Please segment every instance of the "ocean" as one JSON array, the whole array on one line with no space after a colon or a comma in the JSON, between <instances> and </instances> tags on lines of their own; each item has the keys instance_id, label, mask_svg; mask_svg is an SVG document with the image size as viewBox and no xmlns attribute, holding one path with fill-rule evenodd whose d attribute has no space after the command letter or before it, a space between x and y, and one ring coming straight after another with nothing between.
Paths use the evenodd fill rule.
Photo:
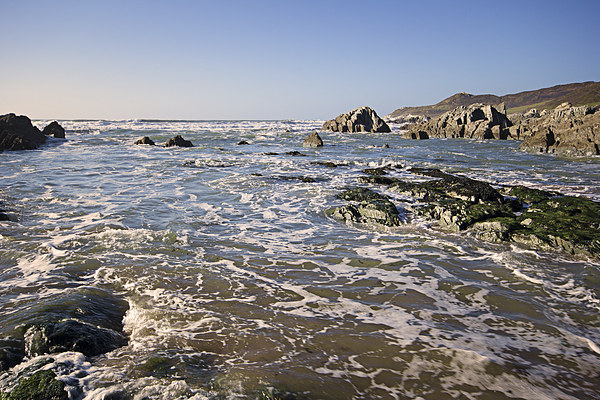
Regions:
<instances>
[{"instance_id":1,"label":"ocean","mask_svg":"<svg viewBox=\"0 0 600 400\"><path fill-rule=\"evenodd\" d=\"M0 374L0 386L7 388L16 372L50 367L66 385L71 399L526 399L600 399L600 262L549 251L536 251L514 243L485 243L463 232L451 233L404 210L410 200L373 185L372 190L389 195L400 211L401 227L348 225L330 218L324 210L346 203L335 196L347 187L364 186L357 179L365 168L395 166L390 176L410 179L410 167L428 167L489 182L496 186L517 184L600 200L600 158L570 160L551 155L521 153L515 141L403 140L398 126L389 134L320 133L325 145L320 148L302 148L304 137L320 128L323 121L59 121L67 131L67 140L52 139L38 150L0 153L0 204L17 222L0 222L0 340L11 341L29 322L60 315L97 317L123 327L128 342L114 350L91 357L72 351L30 357ZM133 145L136 139L147 135L160 145L178 133L195 145L191 148ZM33 121L40 128L50 121Z\"/></svg>"}]
</instances>

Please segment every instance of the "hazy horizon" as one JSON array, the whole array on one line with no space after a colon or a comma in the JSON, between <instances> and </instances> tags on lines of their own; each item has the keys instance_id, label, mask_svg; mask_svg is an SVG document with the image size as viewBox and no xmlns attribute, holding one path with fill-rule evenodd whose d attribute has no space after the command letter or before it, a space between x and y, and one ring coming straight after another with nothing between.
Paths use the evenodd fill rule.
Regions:
<instances>
[{"instance_id":1,"label":"hazy horizon","mask_svg":"<svg viewBox=\"0 0 600 400\"><path fill-rule=\"evenodd\" d=\"M326 120L362 105L372 106L381 117L400 107L433 104L458 92L503 95L569 83L600 80L600 53L594 50L593 40L600 36L596 16L600 14L599 1L531 1L526 3L509 1L490 10L473 1L454 3L436 1L409 3L394 1L252 2L233 1L213 2L174 1L169 3L128 1L87 2L65 1L50 2L6 0L0 15L0 41L5 49L0 68L5 80L0 98L0 114L12 112L38 119L266 120Z\"/></svg>"}]
</instances>

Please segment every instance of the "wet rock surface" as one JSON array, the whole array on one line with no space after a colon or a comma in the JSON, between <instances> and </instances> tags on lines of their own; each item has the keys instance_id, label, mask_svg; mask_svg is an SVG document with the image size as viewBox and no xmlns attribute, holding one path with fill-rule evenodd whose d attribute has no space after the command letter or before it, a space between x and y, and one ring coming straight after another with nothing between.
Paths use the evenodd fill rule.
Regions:
<instances>
[{"instance_id":1,"label":"wet rock surface","mask_svg":"<svg viewBox=\"0 0 600 400\"><path fill-rule=\"evenodd\" d=\"M359 187L346 190L337 196L340 198L354 203L330 209L325 212L335 219L348 223L371 224L375 224L387 226L396 226L400 225L399 213L397 207L385 196L366 188Z\"/></svg>"},{"instance_id":2,"label":"wet rock surface","mask_svg":"<svg viewBox=\"0 0 600 400\"><path fill-rule=\"evenodd\" d=\"M127 338L123 331L123 318L128 308L127 302L101 289L90 287L82 287L51 298L42 300L16 313L5 321L0 329L0 367L7 369L21 362L23 358L68 351L76 351L88 356L96 356L113 350L127 344Z\"/></svg>"},{"instance_id":3,"label":"wet rock surface","mask_svg":"<svg viewBox=\"0 0 600 400\"><path fill-rule=\"evenodd\" d=\"M29 377L20 380L18 384L8 393L0 393L0 400L67 400L69 397L64 383L56 379L56 374L51 370L39 370Z\"/></svg>"},{"instance_id":4,"label":"wet rock surface","mask_svg":"<svg viewBox=\"0 0 600 400\"><path fill-rule=\"evenodd\" d=\"M491 242L515 242L537 249L561 251L567 254L600 258L600 203L581 197L565 196L552 192L519 186L507 186L498 189L486 182L446 173L437 169L411 168L410 173L432 179L419 182L379 175L373 171L364 171L373 175L360 176L359 182L383 186L387 190L407 199L406 209L413 216L436 222L441 228L454 232L464 232L479 239ZM337 196L353 203L327 210L327 214L335 219L349 223L372 223L388 226L398 226L401 222L396 207L389 198L370 189L360 187L344 191Z\"/></svg>"}]
</instances>

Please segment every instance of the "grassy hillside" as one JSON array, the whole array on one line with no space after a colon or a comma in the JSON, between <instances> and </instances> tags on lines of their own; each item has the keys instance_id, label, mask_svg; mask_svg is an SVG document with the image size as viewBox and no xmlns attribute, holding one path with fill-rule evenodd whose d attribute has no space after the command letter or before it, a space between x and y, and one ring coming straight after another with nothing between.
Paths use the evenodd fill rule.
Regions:
<instances>
[{"instance_id":1,"label":"grassy hillside","mask_svg":"<svg viewBox=\"0 0 600 400\"><path fill-rule=\"evenodd\" d=\"M389 117L396 118L411 115L422 115L430 117L436 117L459 106L480 103L496 105L504 102L508 113L524 112L532 108L542 109L552 109L564 102L570 102L575 106L586 105L595 106L600 104L600 82L593 82L588 82L559 85L552 87L501 96L488 94L484 95L473 95L465 93L458 93L434 105L415 107L403 107L392 112Z\"/></svg>"}]
</instances>

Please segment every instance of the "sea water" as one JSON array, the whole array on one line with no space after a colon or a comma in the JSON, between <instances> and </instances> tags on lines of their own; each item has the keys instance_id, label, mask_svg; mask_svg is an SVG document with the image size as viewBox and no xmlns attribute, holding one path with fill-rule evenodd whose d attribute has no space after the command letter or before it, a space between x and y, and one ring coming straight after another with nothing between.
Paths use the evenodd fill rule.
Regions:
<instances>
[{"instance_id":1,"label":"sea water","mask_svg":"<svg viewBox=\"0 0 600 400\"><path fill-rule=\"evenodd\" d=\"M52 139L39 150L0 153L0 200L17 222L0 222L0 340L10 334L8 326L63 294L94 287L129 303L122 322L129 344L94 358L74 352L53 354L51 365L75 399L254 399L288 393L299 399L569 399L600 398L600 262L532 249L510 243L488 244L463 233L451 233L401 210L411 202L376 185L370 188L389 195L401 211L402 225L397 228L349 225L330 219L324 210L345 203L335 196L347 187L361 186L357 179L365 168L394 166L389 175L413 180L409 167L428 167L489 182L496 186L517 184L600 200L600 161L596 158L569 160L549 155L522 153L514 141L403 140L398 126L389 134L320 133L326 145L320 148L301 148L304 137L321 127L320 121L60 121L67 130L67 140ZM134 145L134 140L147 135L160 145L178 133L195 144L192 148ZM27 359L0 377L34 365L39 359ZM41 128L49 121L34 121Z\"/></svg>"}]
</instances>

